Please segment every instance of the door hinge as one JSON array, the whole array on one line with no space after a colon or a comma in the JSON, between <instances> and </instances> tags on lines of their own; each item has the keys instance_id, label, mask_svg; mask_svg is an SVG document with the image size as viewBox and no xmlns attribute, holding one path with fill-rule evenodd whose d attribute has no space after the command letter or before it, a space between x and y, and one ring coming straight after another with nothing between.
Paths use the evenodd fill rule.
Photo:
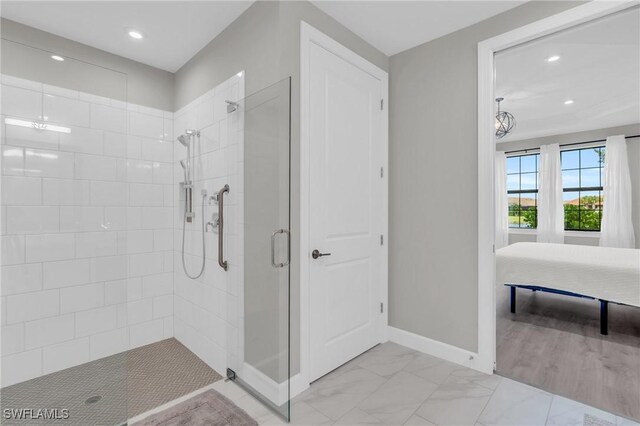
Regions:
<instances>
[{"instance_id":1,"label":"door hinge","mask_svg":"<svg viewBox=\"0 0 640 426\"><path fill-rule=\"evenodd\" d=\"M381 301L380 306L380 313L384 313L384 305Z\"/></svg>"},{"instance_id":2,"label":"door hinge","mask_svg":"<svg viewBox=\"0 0 640 426\"><path fill-rule=\"evenodd\" d=\"M383 110L384 106L384 99L381 99L380 102L380 110Z\"/></svg>"},{"instance_id":3,"label":"door hinge","mask_svg":"<svg viewBox=\"0 0 640 426\"><path fill-rule=\"evenodd\" d=\"M492 249L493 253L495 253L495 244L493 244Z\"/></svg>"},{"instance_id":4,"label":"door hinge","mask_svg":"<svg viewBox=\"0 0 640 426\"><path fill-rule=\"evenodd\" d=\"M382 166L380 169L380 177L383 178L384 176L384 169Z\"/></svg>"},{"instance_id":5,"label":"door hinge","mask_svg":"<svg viewBox=\"0 0 640 426\"><path fill-rule=\"evenodd\" d=\"M380 245L382 246L384 243L384 237L381 233L380 238Z\"/></svg>"}]
</instances>

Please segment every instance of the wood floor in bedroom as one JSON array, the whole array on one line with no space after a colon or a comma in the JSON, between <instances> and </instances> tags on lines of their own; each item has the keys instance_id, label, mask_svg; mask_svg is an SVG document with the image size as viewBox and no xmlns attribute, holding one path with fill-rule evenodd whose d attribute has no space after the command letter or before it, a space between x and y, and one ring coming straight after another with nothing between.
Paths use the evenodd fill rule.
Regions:
<instances>
[{"instance_id":1,"label":"wood floor in bedroom","mask_svg":"<svg viewBox=\"0 0 640 426\"><path fill-rule=\"evenodd\" d=\"M497 290L497 372L501 375L593 406L640 422L640 308L609 304L609 335L605 336L599 334L599 305L597 301L522 290L517 291L517 314L511 314L509 310L509 289L500 285Z\"/></svg>"}]
</instances>

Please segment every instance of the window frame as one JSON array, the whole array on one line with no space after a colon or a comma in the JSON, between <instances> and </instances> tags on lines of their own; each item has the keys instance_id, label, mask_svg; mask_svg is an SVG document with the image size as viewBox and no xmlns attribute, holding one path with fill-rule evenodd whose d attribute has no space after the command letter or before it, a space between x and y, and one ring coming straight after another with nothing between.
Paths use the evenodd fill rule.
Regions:
<instances>
[{"instance_id":1,"label":"window frame","mask_svg":"<svg viewBox=\"0 0 640 426\"><path fill-rule=\"evenodd\" d=\"M519 215L518 227L513 227L509 225L509 231L514 230L518 231L527 230L533 230L537 229L537 219L538 205L537 203L538 199L537 195L539 190L538 186L539 182L539 163L540 153L526 153L517 155L507 156L507 161L511 158L519 158L519 169L518 173L508 173L508 169L506 175L519 175L519 190L511 190L507 189L507 198L511 195L517 195L519 199L519 212L522 211L521 199L522 194L535 194L535 197L536 225L535 227L521 227L521 215ZM522 189L522 157L528 157L530 156L535 158L535 172L526 172L523 174L536 174L536 180L535 189Z\"/></svg>"},{"instance_id":2,"label":"window frame","mask_svg":"<svg viewBox=\"0 0 640 426\"><path fill-rule=\"evenodd\" d=\"M604 170L604 161L602 161L598 167L582 167L582 156L581 151L601 149L602 150L606 149L606 145L595 145L597 146L580 147L561 150L560 154L561 158L561 173L568 171L578 171L579 185L576 187L565 187L563 183L563 194L567 192L573 192L578 193L578 229L572 228L566 228L566 221L563 229L567 232L576 232L599 233L601 230L602 212L603 204L602 196L603 188L603 181L602 174ZM598 229L580 229L582 223L581 220L581 200L582 198L581 193L586 192L594 192L597 191L600 201L600 208L598 210L600 214ZM599 178L600 186L592 187L582 187L582 170L599 169ZM563 169L562 165L562 155L567 152L574 152L578 151L578 168Z\"/></svg>"},{"instance_id":3,"label":"window frame","mask_svg":"<svg viewBox=\"0 0 640 426\"><path fill-rule=\"evenodd\" d=\"M577 187L565 187L563 181L563 193L572 192L578 193L578 228L566 228L566 221L563 225L563 228L566 233L598 233L601 231L602 209L603 202L602 197L603 187L604 187L602 174L604 170L604 161L602 161L598 167L582 167L582 155L579 151L603 149L607 149L605 145L596 145L594 146L561 149L560 153L561 167L561 173L564 177L564 171L577 171L579 180ZM512 175L519 175L519 190L511 190L507 189L507 197L517 195L519 199L519 211L522 211L521 200L522 194L535 194L535 204L536 216L538 212L537 195L539 191L539 171L540 153L526 153L507 156L507 161L511 158L520 158L519 169L518 173L506 173L507 176ZM600 219L598 229L580 229L581 223L581 193L586 192L597 192L599 193L600 203L600 208L596 209L600 211ZM522 189L522 157L535 156L536 160L536 168L535 172L526 172L523 174L532 173L536 173L536 189ZM582 187L582 170L599 169L599 180L600 186ZM578 167L565 169L562 166L562 157L564 153L578 151ZM537 215L536 218L536 227L522 227L520 220L520 214L517 228L509 225L509 232L533 231L537 229ZM563 199L563 210L565 204Z\"/></svg>"}]
</instances>

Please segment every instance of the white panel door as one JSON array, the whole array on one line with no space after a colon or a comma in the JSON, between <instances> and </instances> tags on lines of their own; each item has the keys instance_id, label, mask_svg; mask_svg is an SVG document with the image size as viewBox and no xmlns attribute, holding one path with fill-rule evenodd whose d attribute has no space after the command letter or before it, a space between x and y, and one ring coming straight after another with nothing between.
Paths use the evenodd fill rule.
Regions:
<instances>
[{"instance_id":1,"label":"white panel door","mask_svg":"<svg viewBox=\"0 0 640 426\"><path fill-rule=\"evenodd\" d=\"M382 147L382 81L315 43L311 43L309 53L309 147L310 205L309 230L310 282L309 286L310 314L310 379L315 380L379 343L381 314L380 239L383 210L381 169ZM314 250L327 255L313 258L312 254Z\"/></svg>"}]
</instances>

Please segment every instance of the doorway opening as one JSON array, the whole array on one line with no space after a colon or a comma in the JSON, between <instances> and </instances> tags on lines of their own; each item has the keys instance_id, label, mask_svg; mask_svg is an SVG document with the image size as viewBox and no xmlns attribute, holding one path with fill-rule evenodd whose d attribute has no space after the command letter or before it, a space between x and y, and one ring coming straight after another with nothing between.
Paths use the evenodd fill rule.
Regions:
<instances>
[{"instance_id":1,"label":"doorway opening","mask_svg":"<svg viewBox=\"0 0 640 426\"><path fill-rule=\"evenodd\" d=\"M628 418L640 419L637 403L640 391L637 361L640 317L638 288L629 298L603 295L602 291L612 291L618 283L605 259L607 247L598 247L602 217L606 150L610 138L619 134L625 142L631 176L636 176L640 157L638 38L638 8L633 3L621 4L588 4L479 43L479 335L480 357L499 374ZM557 168L560 220L559 240L545 240L551 202L543 182L552 180L548 172ZM590 268L603 277L595 290L570 285L573 279ZM572 262L562 264L567 276L543 262L551 254L556 265L567 255ZM576 268L577 259L585 265ZM504 120L498 123L497 112Z\"/></svg>"}]
</instances>

